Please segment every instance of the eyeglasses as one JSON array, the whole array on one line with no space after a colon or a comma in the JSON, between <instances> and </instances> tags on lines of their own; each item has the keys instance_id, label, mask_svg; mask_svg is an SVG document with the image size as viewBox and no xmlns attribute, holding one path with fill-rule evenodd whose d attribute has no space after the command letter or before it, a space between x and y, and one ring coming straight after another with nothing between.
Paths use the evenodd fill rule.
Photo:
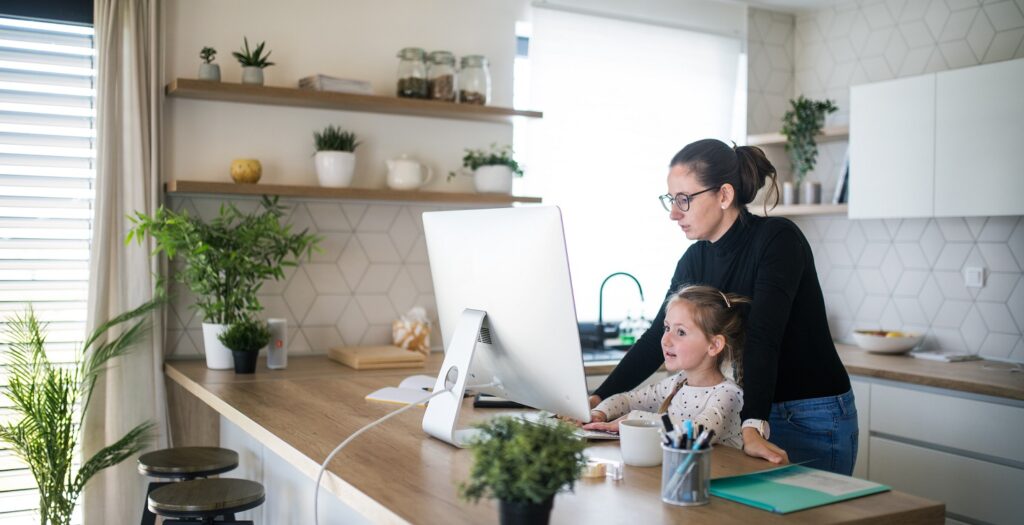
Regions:
<instances>
[{"instance_id":1,"label":"eyeglasses","mask_svg":"<svg viewBox=\"0 0 1024 525\"><path fill-rule=\"evenodd\" d=\"M659 198L665 210L670 212L672 211L671 206L673 202L680 211L689 212L690 204L693 198L703 193L719 189L721 187L711 187L689 195L683 193L679 193L674 196L670 194L659 196Z\"/></svg>"}]
</instances>

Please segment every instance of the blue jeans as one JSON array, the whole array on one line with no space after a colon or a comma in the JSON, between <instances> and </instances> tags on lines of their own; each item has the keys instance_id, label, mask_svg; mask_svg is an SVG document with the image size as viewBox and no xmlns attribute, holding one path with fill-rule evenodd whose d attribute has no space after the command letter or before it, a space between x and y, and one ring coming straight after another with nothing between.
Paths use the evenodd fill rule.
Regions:
<instances>
[{"instance_id":1,"label":"blue jeans","mask_svg":"<svg viewBox=\"0 0 1024 525\"><path fill-rule=\"evenodd\" d=\"M858 450L858 423L853 390L841 395L773 403L769 420L770 428L769 441L786 451L791 462L795 463L808 461L807 466L846 475L852 474Z\"/></svg>"}]
</instances>

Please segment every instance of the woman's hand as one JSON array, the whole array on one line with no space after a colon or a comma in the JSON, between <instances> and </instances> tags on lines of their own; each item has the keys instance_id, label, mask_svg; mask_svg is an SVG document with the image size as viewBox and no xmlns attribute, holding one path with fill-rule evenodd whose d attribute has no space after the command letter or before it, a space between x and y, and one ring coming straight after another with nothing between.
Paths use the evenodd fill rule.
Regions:
<instances>
[{"instance_id":1,"label":"woman's hand","mask_svg":"<svg viewBox=\"0 0 1024 525\"><path fill-rule=\"evenodd\" d=\"M743 429L743 451L748 455L754 457L762 458L774 464L789 464L788 455L784 450L764 439L756 429L748 427Z\"/></svg>"},{"instance_id":2,"label":"woman's hand","mask_svg":"<svg viewBox=\"0 0 1024 525\"><path fill-rule=\"evenodd\" d=\"M619 432L619 423L627 418L627 416L623 416L611 422L607 422L605 414L598 411L592 411L592 422L585 425L583 425L583 429L617 433ZM595 415L599 415L600 419L595 418Z\"/></svg>"}]
</instances>

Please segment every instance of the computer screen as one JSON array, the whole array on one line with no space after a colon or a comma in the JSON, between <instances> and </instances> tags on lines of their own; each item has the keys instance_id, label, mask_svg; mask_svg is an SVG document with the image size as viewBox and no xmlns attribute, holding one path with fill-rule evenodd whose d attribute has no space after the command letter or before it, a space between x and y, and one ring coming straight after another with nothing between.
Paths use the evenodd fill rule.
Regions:
<instances>
[{"instance_id":1,"label":"computer screen","mask_svg":"<svg viewBox=\"0 0 1024 525\"><path fill-rule=\"evenodd\" d=\"M453 395L440 395L429 402L423 428L435 437L460 445L468 435L454 428L463 391L467 388L509 399L534 408L589 421L589 407L578 328L560 209L556 207L538 206L530 207L432 212L423 213L424 231L446 357L434 388L453 388Z\"/></svg>"}]
</instances>

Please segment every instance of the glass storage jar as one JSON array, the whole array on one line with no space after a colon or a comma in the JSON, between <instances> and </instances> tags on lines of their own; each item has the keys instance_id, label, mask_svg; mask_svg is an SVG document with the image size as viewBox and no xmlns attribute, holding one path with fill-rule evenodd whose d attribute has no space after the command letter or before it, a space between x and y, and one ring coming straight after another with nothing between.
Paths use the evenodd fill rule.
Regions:
<instances>
[{"instance_id":1,"label":"glass storage jar","mask_svg":"<svg viewBox=\"0 0 1024 525\"><path fill-rule=\"evenodd\" d=\"M397 56L400 60L398 68L397 96L401 97L416 98L428 98L428 85L425 61L425 51L421 48L410 47L401 49Z\"/></svg>"},{"instance_id":2,"label":"glass storage jar","mask_svg":"<svg viewBox=\"0 0 1024 525\"><path fill-rule=\"evenodd\" d=\"M427 74L429 90L429 99L456 102L456 80L455 57L450 51L433 51L428 56L428 65Z\"/></svg>"},{"instance_id":3,"label":"glass storage jar","mask_svg":"<svg viewBox=\"0 0 1024 525\"><path fill-rule=\"evenodd\" d=\"M459 101L463 103L484 105L490 102L491 80L487 60L483 55L468 55L461 58L461 70L459 74Z\"/></svg>"}]
</instances>

